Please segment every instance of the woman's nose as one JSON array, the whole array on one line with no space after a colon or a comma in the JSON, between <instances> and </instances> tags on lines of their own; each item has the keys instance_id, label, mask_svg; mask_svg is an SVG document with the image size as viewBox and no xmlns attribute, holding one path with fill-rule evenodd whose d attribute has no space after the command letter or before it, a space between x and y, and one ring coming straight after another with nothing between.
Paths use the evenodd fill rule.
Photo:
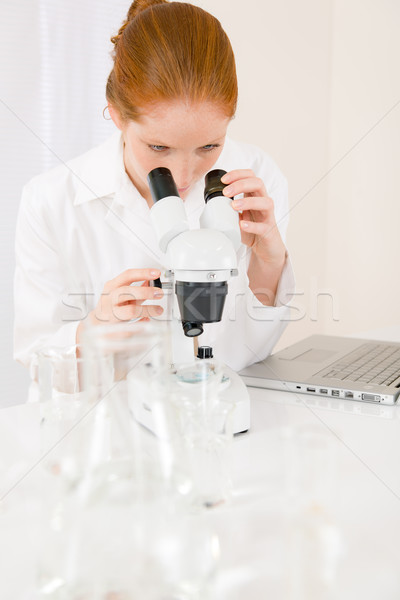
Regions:
<instances>
[{"instance_id":1,"label":"woman's nose","mask_svg":"<svg viewBox=\"0 0 400 600\"><path fill-rule=\"evenodd\" d=\"M183 162L176 165L171 169L175 182L179 191L186 188L192 183L193 173L192 165L188 162Z\"/></svg>"}]
</instances>

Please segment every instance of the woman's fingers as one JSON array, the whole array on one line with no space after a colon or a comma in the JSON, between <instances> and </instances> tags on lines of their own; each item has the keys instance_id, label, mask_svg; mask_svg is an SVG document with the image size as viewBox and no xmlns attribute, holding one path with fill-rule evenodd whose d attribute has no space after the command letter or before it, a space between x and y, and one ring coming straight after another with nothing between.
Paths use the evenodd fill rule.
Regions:
<instances>
[{"instance_id":1,"label":"woman's fingers","mask_svg":"<svg viewBox=\"0 0 400 600\"><path fill-rule=\"evenodd\" d=\"M140 303L146 300L160 299L164 296L162 288L146 286L123 286L111 292L111 300L114 305L121 305L134 302Z\"/></svg>"},{"instance_id":2,"label":"woman's fingers","mask_svg":"<svg viewBox=\"0 0 400 600\"><path fill-rule=\"evenodd\" d=\"M156 269L127 269L116 277L110 280L105 284L104 289L105 292L111 292L111 291L124 286L129 286L132 282L146 281L150 281L160 277L160 271Z\"/></svg>"},{"instance_id":3,"label":"woman's fingers","mask_svg":"<svg viewBox=\"0 0 400 600\"><path fill-rule=\"evenodd\" d=\"M227 197L232 197L240 194L260 196L267 196L267 192L264 184L262 180L254 175L253 171L247 170L238 170L229 172L230 180L229 185L223 189L223 194Z\"/></svg>"},{"instance_id":4,"label":"woman's fingers","mask_svg":"<svg viewBox=\"0 0 400 600\"><path fill-rule=\"evenodd\" d=\"M273 214L274 208L274 204L272 199L268 197L257 197L252 196L232 201L232 206L235 210L240 211L258 211Z\"/></svg>"},{"instance_id":5,"label":"woman's fingers","mask_svg":"<svg viewBox=\"0 0 400 600\"><path fill-rule=\"evenodd\" d=\"M103 291L96 307L92 312L93 316L92 322L97 323L115 323L121 321L127 321L135 319L148 319L162 314L163 308L157 305L145 305L145 301L153 301L163 298L163 290L157 287L149 286L149 281L156 279L161 275L159 269L128 269L121 273L116 277L108 281L104 286ZM143 282L141 285L129 285L134 282L136 283Z\"/></svg>"},{"instance_id":6,"label":"woman's fingers","mask_svg":"<svg viewBox=\"0 0 400 600\"><path fill-rule=\"evenodd\" d=\"M113 306L112 311L112 322L127 321L135 319L145 319L150 318L161 315L163 311L162 307L153 305L149 306L142 305L138 304L129 304L121 306Z\"/></svg>"},{"instance_id":7,"label":"woman's fingers","mask_svg":"<svg viewBox=\"0 0 400 600\"><path fill-rule=\"evenodd\" d=\"M262 237L260 238L264 238L270 233L271 233L274 227L269 224L265 222L258 222L254 221L240 220L240 228L247 233L251 233L255 235Z\"/></svg>"},{"instance_id":8,"label":"woman's fingers","mask_svg":"<svg viewBox=\"0 0 400 600\"><path fill-rule=\"evenodd\" d=\"M230 171L224 175L221 179L222 182L229 185L230 184L234 181L238 180L239 179L244 179L250 177L254 177L254 172L250 169L236 169Z\"/></svg>"}]
</instances>

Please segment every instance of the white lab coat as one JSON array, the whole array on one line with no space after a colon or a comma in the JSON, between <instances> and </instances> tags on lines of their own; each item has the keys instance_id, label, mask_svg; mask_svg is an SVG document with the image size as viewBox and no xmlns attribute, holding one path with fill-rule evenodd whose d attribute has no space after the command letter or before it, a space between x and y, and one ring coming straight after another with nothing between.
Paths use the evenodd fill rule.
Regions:
<instances>
[{"instance_id":1,"label":"white lab coat","mask_svg":"<svg viewBox=\"0 0 400 600\"><path fill-rule=\"evenodd\" d=\"M77 158L33 179L24 187L17 224L16 245L14 358L28 367L36 350L44 346L74 346L78 324L96 305L105 283L128 268L165 268L165 255L160 251L150 219L148 206L131 182L124 169L122 139L119 131L106 142ZM215 357L237 370L266 357L271 351L283 331L288 319L288 309L285 305L294 289L293 275L288 259L281 278L275 307L265 307L257 300L248 287L247 270L249 252L244 245L238 251L239 275L228 282L229 290L221 323L207 325L199 343L213 346ZM236 168L250 168L262 179L275 204L275 213L279 229L284 239L288 220L287 185L285 179L273 161L259 149L227 139L222 154L214 166L229 171ZM192 228L199 227L199 217L203 208L203 182L199 182L184 201L189 223ZM175 335L175 343L187 352L189 339L185 338L180 326Z\"/></svg>"}]
</instances>

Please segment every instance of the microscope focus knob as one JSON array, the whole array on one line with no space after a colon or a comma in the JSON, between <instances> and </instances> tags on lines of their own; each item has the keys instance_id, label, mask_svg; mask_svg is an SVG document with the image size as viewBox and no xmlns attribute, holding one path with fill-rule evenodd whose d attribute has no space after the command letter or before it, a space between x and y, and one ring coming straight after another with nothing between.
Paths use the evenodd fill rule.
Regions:
<instances>
[{"instance_id":1,"label":"microscope focus knob","mask_svg":"<svg viewBox=\"0 0 400 600\"><path fill-rule=\"evenodd\" d=\"M198 346L197 358L202 359L209 359L213 358L213 356L212 347L208 346Z\"/></svg>"}]
</instances>

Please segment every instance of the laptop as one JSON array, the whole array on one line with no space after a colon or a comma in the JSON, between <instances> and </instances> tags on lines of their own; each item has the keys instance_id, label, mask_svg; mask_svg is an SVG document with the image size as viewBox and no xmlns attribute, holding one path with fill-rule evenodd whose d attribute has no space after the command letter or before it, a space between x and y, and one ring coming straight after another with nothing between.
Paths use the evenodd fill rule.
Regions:
<instances>
[{"instance_id":1,"label":"laptop","mask_svg":"<svg viewBox=\"0 0 400 600\"><path fill-rule=\"evenodd\" d=\"M252 365L242 370L240 374L248 386L315 395L384 404L396 404L400 393L400 343L339 337L324 335L313 335L270 356L263 361Z\"/></svg>"}]
</instances>

